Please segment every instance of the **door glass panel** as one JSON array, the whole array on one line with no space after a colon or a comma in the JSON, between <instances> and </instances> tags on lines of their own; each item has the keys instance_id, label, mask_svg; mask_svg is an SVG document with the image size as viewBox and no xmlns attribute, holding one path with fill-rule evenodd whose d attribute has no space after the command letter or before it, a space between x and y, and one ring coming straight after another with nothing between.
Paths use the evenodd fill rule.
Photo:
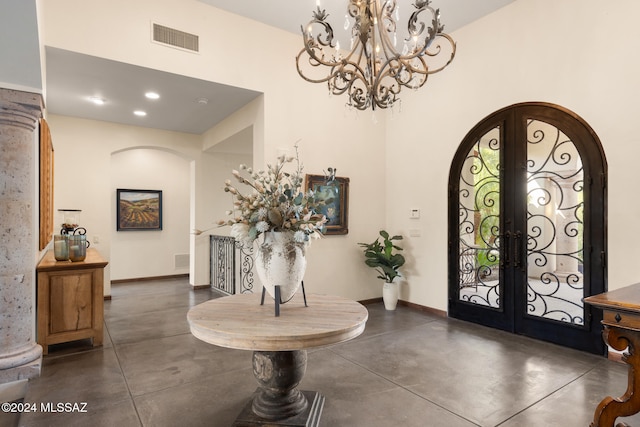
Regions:
<instances>
[{"instance_id":1,"label":"door glass panel","mask_svg":"<svg viewBox=\"0 0 640 427\"><path fill-rule=\"evenodd\" d=\"M459 191L459 232L458 255L459 300L467 302L497 308L502 308L499 271L500 251L500 163L500 128L496 127L481 137L467 154L460 174Z\"/></svg>"},{"instance_id":2,"label":"door glass panel","mask_svg":"<svg viewBox=\"0 0 640 427\"><path fill-rule=\"evenodd\" d=\"M584 178L581 158L572 141L556 127L542 121L529 120L527 130L527 315L579 325L584 325L583 288L583 212L584 208L583 195Z\"/></svg>"}]
</instances>

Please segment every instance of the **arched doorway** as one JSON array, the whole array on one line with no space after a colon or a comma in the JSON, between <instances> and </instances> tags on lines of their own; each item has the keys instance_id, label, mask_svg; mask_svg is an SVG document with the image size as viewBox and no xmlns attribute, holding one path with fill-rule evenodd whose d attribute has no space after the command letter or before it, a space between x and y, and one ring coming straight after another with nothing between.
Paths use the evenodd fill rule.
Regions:
<instances>
[{"instance_id":1,"label":"arched doorway","mask_svg":"<svg viewBox=\"0 0 640 427\"><path fill-rule=\"evenodd\" d=\"M600 330L600 314L581 301L583 297L606 291L606 160L599 139L587 123L574 113L556 105L544 103L521 103L499 110L478 123L464 138L453 159L449 182L449 314L453 317L600 354L604 351Z\"/></svg>"}]
</instances>

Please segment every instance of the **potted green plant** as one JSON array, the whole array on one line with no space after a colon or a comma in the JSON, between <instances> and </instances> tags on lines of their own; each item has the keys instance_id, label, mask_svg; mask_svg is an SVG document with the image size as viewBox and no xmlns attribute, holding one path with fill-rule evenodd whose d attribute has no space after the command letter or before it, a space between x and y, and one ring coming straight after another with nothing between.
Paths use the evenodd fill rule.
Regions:
<instances>
[{"instance_id":1,"label":"potted green plant","mask_svg":"<svg viewBox=\"0 0 640 427\"><path fill-rule=\"evenodd\" d=\"M383 301L387 310L395 310L398 299L398 282L393 280L401 276L399 269L405 264L405 259L403 255L396 252L404 250L393 242L404 238L400 235L395 235L391 237L385 230L380 230L380 235L373 243L357 243L364 248L365 264L370 267L374 268L379 274L377 277L384 280L383 291ZM382 238L382 243L379 239Z\"/></svg>"}]
</instances>

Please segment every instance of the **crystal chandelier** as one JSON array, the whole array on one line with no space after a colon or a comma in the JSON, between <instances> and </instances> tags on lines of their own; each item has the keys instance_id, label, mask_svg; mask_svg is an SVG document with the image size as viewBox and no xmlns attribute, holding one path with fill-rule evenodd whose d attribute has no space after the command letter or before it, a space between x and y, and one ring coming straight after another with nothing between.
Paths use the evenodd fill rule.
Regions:
<instances>
[{"instance_id":1,"label":"crystal chandelier","mask_svg":"<svg viewBox=\"0 0 640 427\"><path fill-rule=\"evenodd\" d=\"M432 9L430 0L415 0L413 11L407 23L407 37L400 36L400 47L395 23L399 20L399 7L397 0L350 0L344 26L347 31L351 25L350 51L342 50L331 26L327 21L328 15L317 0L317 10L313 12L313 19L302 30L304 46L295 59L298 72L305 80L315 83L327 82L330 93L338 95L347 93L348 99L347 105L361 110L390 107L395 104L402 87L418 89L426 83L428 76L444 69L454 58L456 46L452 38L443 32L444 27L440 22L439 10Z\"/></svg>"}]
</instances>

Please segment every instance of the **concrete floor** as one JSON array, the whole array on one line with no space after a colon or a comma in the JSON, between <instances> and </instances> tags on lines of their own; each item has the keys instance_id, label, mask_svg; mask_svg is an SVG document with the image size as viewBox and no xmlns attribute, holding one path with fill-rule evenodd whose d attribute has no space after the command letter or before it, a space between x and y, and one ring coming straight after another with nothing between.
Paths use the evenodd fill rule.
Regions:
<instances>
[{"instance_id":1,"label":"concrete floor","mask_svg":"<svg viewBox=\"0 0 640 427\"><path fill-rule=\"evenodd\" d=\"M381 303L367 306L370 316L364 334L349 342L309 352L307 372L299 388L319 391L327 397L320 425L326 427L440 426L453 427L488 426L588 426L598 403L606 395L621 396L626 388L626 366L604 358L459 321L429 315L404 307L387 313ZM24 413L19 420L19 426L47 427L60 426L154 426L230 426L256 387L252 373L250 352L216 347L197 340L190 334L186 318L189 307L218 296L210 290L191 291L185 279L113 285L112 300L105 302L105 345L95 350L60 344L45 358L41 377L31 381L25 402L40 407L42 403L86 403L86 413ZM639 415L621 420L640 426ZM4 413L0 426L16 424Z\"/></svg>"}]
</instances>

